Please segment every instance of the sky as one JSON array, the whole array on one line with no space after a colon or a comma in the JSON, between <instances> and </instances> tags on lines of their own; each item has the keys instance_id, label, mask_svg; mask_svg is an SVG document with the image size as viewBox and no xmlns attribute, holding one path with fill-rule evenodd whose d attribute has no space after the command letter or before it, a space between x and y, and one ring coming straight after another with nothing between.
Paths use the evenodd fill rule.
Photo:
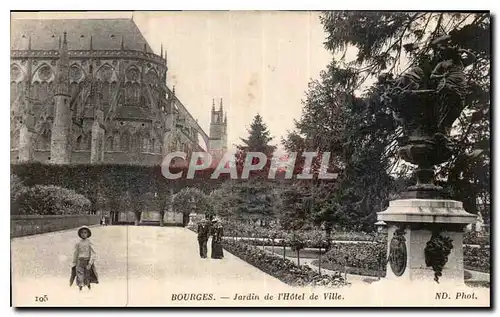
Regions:
<instances>
[{"instance_id":1,"label":"sky","mask_svg":"<svg viewBox=\"0 0 500 317\"><path fill-rule=\"evenodd\" d=\"M262 115L274 139L273 144L278 145L288 131L294 129L294 119L300 118L302 103L309 80L318 78L320 72L331 61L331 54L324 49L325 34L321 25L318 12L293 11L179 11L175 12L123 12L49 13L49 18L133 18L155 53L160 54L162 44L168 55L167 85L171 88L175 85L176 95L196 119L204 130L209 134L210 111L214 97L218 106L221 98L228 117L228 146L231 151L233 144L241 144L240 137L248 137L247 130L254 116L258 113ZM284 151L280 147L278 152Z\"/></svg>"}]
</instances>

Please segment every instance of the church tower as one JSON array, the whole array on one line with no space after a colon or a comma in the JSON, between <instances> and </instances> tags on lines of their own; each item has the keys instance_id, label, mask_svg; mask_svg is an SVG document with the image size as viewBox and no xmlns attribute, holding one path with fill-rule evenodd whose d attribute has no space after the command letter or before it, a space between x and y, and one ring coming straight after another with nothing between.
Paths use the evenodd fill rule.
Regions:
<instances>
[{"instance_id":1,"label":"church tower","mask_svg":"<svg viewBox=\"0 0 500 317\"><path fill-rule=\"evenodd\" d=\"M71 146L72 112L70 106L69 83L69 62L67 41L66 36L66 32L64 32L62 45L60 43L59 54L59 59L57 67L54 98L55 113L52 131L51 146L51 162L57 164L69 164L71 159Z\"/></svg>"},{"instance_id":2,"label":"church tower","mask_svg":"<svg viewBox=\"0 0 500 317\"><path fill-rule=\"evenodd\" d=\"M227 151L227 116L223 110L223 102L221 97L219 108L219 110L215 110L215 100L213 100L211 115L210 129L209 138L209 151L213 157L213 159L220 159Z\"/></svg>"}]
</instances>

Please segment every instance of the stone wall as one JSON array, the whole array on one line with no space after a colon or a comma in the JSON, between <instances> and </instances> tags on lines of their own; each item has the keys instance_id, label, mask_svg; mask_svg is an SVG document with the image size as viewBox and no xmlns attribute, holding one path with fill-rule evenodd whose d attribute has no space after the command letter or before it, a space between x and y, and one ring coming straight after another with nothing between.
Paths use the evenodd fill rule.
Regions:
<instances>
[{"instance_id":1,"label":"stone wall","mask_svg":"<svg viewBox=\"0 0 500 317\"><path fill-rule=\"evenodd\" d=\"M75 228L85 225L89 226L92 225L99 224L100 220L100 216L96 215L11 215L11 238L31 235L56 231Z\"/></svg>"}]
</instances>

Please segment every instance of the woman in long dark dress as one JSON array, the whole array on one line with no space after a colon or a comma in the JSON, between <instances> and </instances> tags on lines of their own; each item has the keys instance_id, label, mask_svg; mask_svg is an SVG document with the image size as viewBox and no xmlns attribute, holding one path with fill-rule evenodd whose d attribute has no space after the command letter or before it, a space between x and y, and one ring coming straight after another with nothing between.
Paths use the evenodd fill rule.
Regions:
<instances>
[{"instance_id":1,"label":"woman in long dark dress","mask_svg":"<svg viewBox=\"0 0 500 317\"><path fill-rule=\"evenodd\" d=\"M216 259L221 259L224 257L223 254L222 242L223 230L222 224L218 220L214 220L213 222L212 231L212 235L211 254L211 258Z\"/></svg>"}]
</instances>

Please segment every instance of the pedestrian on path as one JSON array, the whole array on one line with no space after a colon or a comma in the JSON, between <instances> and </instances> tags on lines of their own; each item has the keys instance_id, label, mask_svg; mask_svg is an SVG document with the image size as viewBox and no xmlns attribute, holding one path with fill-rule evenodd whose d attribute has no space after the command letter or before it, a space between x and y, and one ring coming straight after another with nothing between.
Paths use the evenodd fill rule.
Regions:
<instances>
[{"instance_id":1,"label":"pedestrian on path","mask_svg":"<svg viewBox=\"0 0 500 317\"><path fill-rule=\"evenodd\" d=\"M223 232L223 227L220 221L217 218L212 221L213 222L212 237L211 254L211 258L216 259L221 259L224 257L223 254L222 242Z\"/></svg>"},{"instance_id":2,"label":"pedestrian on path","mask_svg":"<svg viewBox=\"0 0 500 317\"><path fill-rule=\"evenodd\" d=\"M91 289L90 283L98 283L98 278L94 263L96 257L96 253L92 243L90 242L91 230L86 226L82 226L77 233L81 239L75 246L73 255L72 270L70 281L70 286L72 285L75 278L76 278L76 283L81 291L84 285Z\"/></svg>"},{"instance_id":3,"label":"pedestrian on path","mask_svg":"<svg viewBox=\"0 0 500 317\"><path fill-rule=\"evenodd\" d=\"M210 232L210 228L207 221L203 219L198 226L198 238L200 257L202 258L206 258L207 256L207 245Z\"/></svg>"}]
</instances>

